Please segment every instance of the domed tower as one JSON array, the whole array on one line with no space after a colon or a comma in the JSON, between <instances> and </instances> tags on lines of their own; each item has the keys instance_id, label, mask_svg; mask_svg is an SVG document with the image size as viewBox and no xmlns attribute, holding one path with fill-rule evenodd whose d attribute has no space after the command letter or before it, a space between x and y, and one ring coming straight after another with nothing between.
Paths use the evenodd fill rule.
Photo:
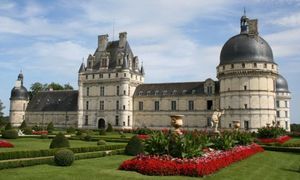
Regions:
<instances>
[{"instance_id":1,"label":"domed tower","mask_svg":"<svg viewBox=\"0 0 300 180\"><path fill-rule=\"evenodd\" d=\"M257 26L257 20L250 20L244 14L241 18L241 33L229 39L224 45L221 51L220 58L220 63L217 68L217 77L220 83L220 108L225 110L224 116L222 117L221 126L227 128L232 126L233 121L240 121L242 130L243 129L255 131L259 128L275 122L276 113L275 104L275 99L276 97L275 90L277 74L277 64L274 62L272 50L268 43L263 38L258 35Z\"/></svg>"},{"instance_id":2,"label":"domed tower","mask_svg":"<svg viewBox=\"0 0 300 180\"><path fill-rule=\"evenodd\" d=\"M277 125L287 130L288 131L290 131L290 98L291 100L290 92L288 88L288 84L286 80L283 76L279 75L278 76L276 82L276 121Z\"/></svg>"},{"instance_id":3,"label":"domed tower","mask_svg":"<svg viewBox=\"0 0 300 180\"><path fill-rule=\"evenodd\" d=\"M18 76L15 86L11 91L10 104L10 121L12 125L12 126L16 127L21 125L22 122L25 118L25 113L27 105L29 101L29 95L27 90L23 85L23 81L24 77L22 73L22 71Z\"/></svg>"}]
</instances>

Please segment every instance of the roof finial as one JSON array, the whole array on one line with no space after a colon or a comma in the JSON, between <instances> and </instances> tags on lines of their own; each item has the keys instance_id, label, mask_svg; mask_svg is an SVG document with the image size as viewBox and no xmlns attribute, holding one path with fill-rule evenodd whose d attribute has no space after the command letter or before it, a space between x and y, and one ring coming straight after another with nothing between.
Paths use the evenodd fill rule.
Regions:
<instances>
[{"instance_id":1,"label":"roof finial","mask_svg":"<svg viewBox=\"0 0 300 180\"><path fill-rule=\"evenodd\" d=\"M244 6L244 16L246 16L246 8Z\"/></svg>"}]
</instances>

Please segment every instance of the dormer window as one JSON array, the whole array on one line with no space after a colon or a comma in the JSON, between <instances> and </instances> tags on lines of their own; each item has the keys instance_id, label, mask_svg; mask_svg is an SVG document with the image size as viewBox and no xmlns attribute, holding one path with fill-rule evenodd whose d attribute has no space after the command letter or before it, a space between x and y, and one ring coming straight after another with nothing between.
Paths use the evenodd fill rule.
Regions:
<instances>
[{"instance_id":1,"label":"dormer window","mask_svg":"<svg viewBox=\"0 0 300 180\"><path fill-rule=\"evenodd\" d=\"M139 91L138 95L141 96L143 95L143 91Z\"/></svg>"},{"instance_id":2,"label":"dormer window","mask_svg":"<svg viewBox=\"0 0 300 180\"><path fill-rule=\"evenodd\" d=\"M164 90L163 93L163 95L167 95L168 91L167 93L167 90Z\"/></svg>"},{"instance_id":3,"label":"dormer window","mask_svg":"<svg viewBox=\"0 0 300 180\"><path fill-rule=\"evenodd\" d=\"M192 90L192 94L195 94L196 92L196 90Z\"/></svg>"},{"instance_id":4,"label":"dormer window","mask_svg":"<svg viewBox=\"0 0 300 180\"><path fill-rule=\"evenodd\" d=\"M254 67L256 68L257 67L257 63L254 63Z\"/></svg>"},{"instance_id":5,"label":"dormer window","mask_svg":"<svg viewBox=\"0 0 300 180\"><path fill-rule=\"evenodd\" d=\"M177 90L173 90L172 94L175 95L177 94Z\"/></svg>"},{"instance_id":6,"label":"dormer window","mask_svg":"<svg viewBox=\"0 0 300 180\"><path fill-rule=\"evenodd\" d=\"M151 92L150 90L148 91L147 92L147 96L150 96Z\"/></svg>"},{"instance_id":7,"label":"dormer window","mask_svg":"<svg viewBox=\"0 0 300 180\"><path fill-rule=\"evenodd\" d=\"M187 92L187 90L183 90L182 93L182 94L186 94Z\"/></svg>"},{"instance_id":8,"label":"dormer window","mask_svg":"<svg viewBox=\"0 0 300 180\"><path fill-rule=\"evenodd\" d=\"M264 67L265 68L267 68L267 64L265 62Z\"/></svg>"},{"instance_id":9,"label":"dormer window","mask_svg":"<svg viewBox=\"0 0 300 180\"><path fill-rule=\"evenodd\" d=\"M159 91L157 89L155 92L155 96L159 95Z\"/></svg>"},{"instance_id":10,"label":"dormer window","mask_svg":"<svg viewBox=\"0 0 300 180\"><path fill-rule=\"evenodd\" d=\"M234 67L234 64L231 64L231 69L235 68Z\"/></svg>"},{"instance_id":11,"label":"dormer window","mask_svg":"<svg viewBox=\"0 0 300 180\"><path fill-rule=\"evenodd\" d=\"M242 64L242 68L245 68L245 64L243 62Z\"/></svg>"}]
</instances>

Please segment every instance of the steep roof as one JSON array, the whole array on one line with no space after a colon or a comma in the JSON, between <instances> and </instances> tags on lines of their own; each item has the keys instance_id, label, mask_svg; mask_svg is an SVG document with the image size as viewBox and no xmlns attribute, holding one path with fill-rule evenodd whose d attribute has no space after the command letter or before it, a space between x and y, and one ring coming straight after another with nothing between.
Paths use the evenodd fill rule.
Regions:
<instances>
[{"instance_id":1,"label":"steep roof","mask_svg":"<svg viewBox=\"0 0 300 180\"><path fill-rule=\"evenodd\" d=\"M134 96L160 96L165 95L172 96L193 95L205 95L204 88L204 86L205 82L180 82L178 83L167 83L147 84L142 84L137 87L135 91ZM219 83L215 81L215 93L219 93Z\"/></svg>"},{"instance_id":2,"label":"steep roof","mask_svg":"<svg viewBox=\"0 0 300 180\"><path fill-rule=\"evenodd\" d=\"M60 111L58 112L65 111L76 111L78 110L77 103L78 95L78 91L68 90L64 90L62 91L45 91L39 92L32 98L27 107L26 111L38 112L51 111Z\"/></svg>"}]
</instances>

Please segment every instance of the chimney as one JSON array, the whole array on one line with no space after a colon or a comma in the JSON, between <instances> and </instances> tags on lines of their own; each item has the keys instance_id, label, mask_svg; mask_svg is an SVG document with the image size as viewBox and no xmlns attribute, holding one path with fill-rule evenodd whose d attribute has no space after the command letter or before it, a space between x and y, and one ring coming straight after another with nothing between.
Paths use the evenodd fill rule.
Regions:
<instances>
[{"instance_id":1,"label":"chimney","mask_svg":"<svg viewBox=\"0 0 300 180\"><path fill-rule=\"evenodd\" d=\"M99 35L98 38L98 51L105 51L106 49L106 48L108 41L108 35L106 34L104 35Z\"/></svg>"},{"instance_id":2,"label":"chimney","mask_svg":"<svg viewBox=\"0 0 300 180\"><path fill-rule=\"evenodd\" d=\"M119 34L119 48L124 48L126 44L127 40L127 32L122 32L120 33Z\"/></svg>"}]
</instances>

